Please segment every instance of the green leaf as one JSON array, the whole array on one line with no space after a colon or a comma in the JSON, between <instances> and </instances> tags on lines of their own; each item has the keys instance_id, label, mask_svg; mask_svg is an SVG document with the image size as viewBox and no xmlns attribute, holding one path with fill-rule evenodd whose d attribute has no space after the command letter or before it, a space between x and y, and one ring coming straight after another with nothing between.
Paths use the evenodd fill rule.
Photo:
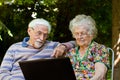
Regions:
<instances>
[{"instance_id":1,"label":"green leaf","mask_svg":"<svg viewBox=\"0 0 120 80\"><path fill-rule=\"evenodd\" d=\"M13 35L10 30L7 30L9 36L13 37Z\"/></svg>"},{"instance_id":2,"label":"green leaf","mask_svg":"<svg viewBox=\"0 0 120 80\"><path fill-rule=\"evenodd\" d=\"M2 42L2 38L0 34L0 39Z\"/></svg>"}]
</instances>

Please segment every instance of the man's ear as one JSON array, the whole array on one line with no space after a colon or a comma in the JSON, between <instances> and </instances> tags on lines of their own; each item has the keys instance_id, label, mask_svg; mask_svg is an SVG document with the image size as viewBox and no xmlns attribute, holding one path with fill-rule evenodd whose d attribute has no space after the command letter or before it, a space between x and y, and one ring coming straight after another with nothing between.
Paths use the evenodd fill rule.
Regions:
<instances>
[{"instance_id":1,"label":"man's ear","mask_svg":"<svg viewBox=\"0 0 120 80\"><path fill-rule=\"evenodd\" d=\"M30 35L32 30L32 28L28 27L27 31L28 33L28 35Z\"/></svg>"}]
</instances>

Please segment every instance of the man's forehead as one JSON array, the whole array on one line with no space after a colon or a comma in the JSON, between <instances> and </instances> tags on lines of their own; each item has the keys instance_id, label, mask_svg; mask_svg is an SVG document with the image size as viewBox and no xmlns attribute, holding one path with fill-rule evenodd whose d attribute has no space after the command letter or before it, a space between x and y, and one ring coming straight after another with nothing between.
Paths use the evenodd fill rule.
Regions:
<instances>
[{"instance_id":1,"label":"man's forehead","mask_svg":"<svg viewBox=\"0 0 120 80\"><path fill-rule=\"evenodd\" d=\"M40 24L36 24L34 28L48 28L46 25Z\"/></svg>"},{"instance_id":2,"label":"man's forehead","mask_svg":"<svg viewBox=\"0 0 120 80\"><path fill-rule=\"evenodd\" d=\"M40 24L39 24L35 25L35 27L33 29L37 30L35 29L41 29L48 30L48 27L44 25Z\"/></svg>"},{"instance_id":3,"label":"man's forehead","mask_svg":"<svg viewBox=\"0 0 120 80\"><path fill-rule=\"evenodd\" d=\"M48 27L44 25L37 25L34 29L34 30L42 32L48 33Z\"/></svg>"}]
</instances>

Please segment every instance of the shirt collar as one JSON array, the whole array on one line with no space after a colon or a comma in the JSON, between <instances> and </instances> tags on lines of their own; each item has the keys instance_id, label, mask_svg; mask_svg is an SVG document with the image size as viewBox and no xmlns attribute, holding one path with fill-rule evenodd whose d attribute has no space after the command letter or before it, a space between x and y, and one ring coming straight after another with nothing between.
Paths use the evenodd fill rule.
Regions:
<instances>
[{"instance_id":1,"label":"shirt collar","mask_svg":"<svg viewBox=\"0 0 120 80\"><path fill-rule=\"evenodd\" d=\"M29 37L25 37L22 42L22 46L24 47L28 47L30 45L28 43Z\"/></svg>"}]
</instances>

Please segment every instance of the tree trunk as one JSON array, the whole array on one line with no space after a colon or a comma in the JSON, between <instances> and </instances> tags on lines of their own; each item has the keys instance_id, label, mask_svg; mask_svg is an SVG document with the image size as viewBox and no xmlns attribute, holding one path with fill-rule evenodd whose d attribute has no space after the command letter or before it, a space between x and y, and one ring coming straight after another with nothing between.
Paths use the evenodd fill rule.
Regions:
<instances>
[{"instance_id":1,"label":"tree trunk","mask_svg":"<svg viewBox=\"0 0 120 80\"><path fill-rule=\"evenodd\" d=\"M120 0L112 0L112 4L113 10L112 11L113 15L113 19L112 24L113 22L112 31L112 43L113 49L115 53L115 61L114 74L114 80L120 80Z\"/></svg>"}]
</instances>

